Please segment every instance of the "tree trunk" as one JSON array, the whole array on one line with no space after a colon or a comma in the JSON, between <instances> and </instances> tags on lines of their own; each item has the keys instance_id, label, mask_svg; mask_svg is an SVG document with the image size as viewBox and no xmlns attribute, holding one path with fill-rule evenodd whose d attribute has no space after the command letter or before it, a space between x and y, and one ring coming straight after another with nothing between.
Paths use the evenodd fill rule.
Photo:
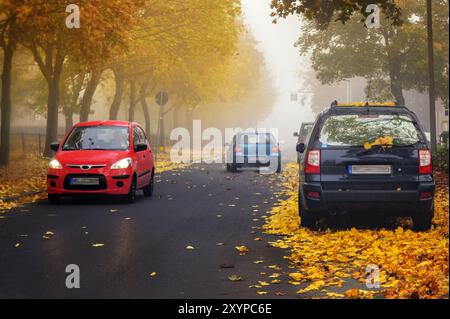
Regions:
<instances>
[{"instance_id":1,"label":"tree trunk","mask_svg":"<svg viewBox=\"0 0 450 319\"><path fill-rule=\"evenodd\" d=\"M393 62L390 65L390 86L391 92L396 101L397 105L405 105L405 99L403 94L403 90L400 77L401 77L401 69L400 71L401 64L395 61L391 61Z\"/></svg>"},{"instance_id":2,"label":"tree trunk","mask_svg":"<svg viewBox=\"0 0 450 319\"><path fill-rule=\"evenodd\" d=\"M44 152L44 157L52 157L52 152L50 148L50 144L57 141L58 135L58 117L59 109L60 87L60 82L63 65L65 57L58 52L56 55L56 59L53 72L47 81L48 87L48 96L47 115L46 132L46 136Z\"/></svg>"},{"instance_id":3,"label":"tree trunk","mask_svg":"<svg viewBox=\"0 0 450 319\"><path fill-rule=\"evenodd\" d=\"M179 119L178 115L180 108L178 105L174 107L172 117L173 123L173 127L175 128L179 127Z\"/></svg>"},{"instance_id":4,"label":"tree trunk","mask_svg":"<svg viewBox=\"0 0 450 319\"><path fill-rule=\"evenodd\" d=\"M140 100L144 116L145 124L145 130L148 138L150 138L151 133L151 129L150 114L147 101L146 102L146 97L141 95Z\"/></svg>"},{"instance_id":5,"label":"tree trunk","mask_svg":"<svg viewBox=\"0 0 450 319\"><path fill-rule=\"evenodd\" d=\"M382 33L386 43L387 61L389 68L390 87L391 93L395 99L398 105L405 105L405 99L403 93L403 89L401 81L401 58L397 56L391 52L390 41L390 37L387 29L383 29Z\"/></svg>"},{"instance_id":6,"label":"tree trunk","mask_svg":"<svg viewBox=\"0 0 450 319\"><path fill-rule=\"evenodd\" d=\"M68 110L64 113L65 119L65 129L67 133L72 127L73 125L73 112L72 110Z\"/></svg>"},{"instance_id":7,"label":"tree trunk","mask_svg":"<svg viewBox=\"0 0 450 319\"><path fill-rule=\"evenodd\" d=\"M95 92L99 84L102 72L97 72L97 71L91 73L91 78L88 83L85 92L84 92L80 108L80 122L84 122L88 121L92 102Z\"/></svg>"},{"instance_id":8,"label":"tree trunk","mask_svg":"<svg viewBox=\"0 0 450 319\"><path fill-rule=\"evenodd\" d=\"M151 127L150 116L149 107L146 99L148 92L149 82L150 81L146 80L142 83L139 94L140 105L141 104L145 122L145 130L148 138L150 138L151 132Z\"/></svg>"},{"instance_id":9,"label":"tree trunk","mask_svg":"<svg viewBox=\"0 0 450 319\"><path fill-rule=\"evenodd\" d=\"M192 135L193 133L193 114L194 110L191 110L187 109L186 112L186 122L187 128Z\"/></svg>"},{"instance_id":10,"label":"tree trunk","mask_svg":"<svg viewBox=\"0 0 450 319\"><path fill-rule=\"evenodd\" d=\"M134 119L136 104L136 80L133 78L131 78L130 81L130 103L129 107L128 120L133 123Z\"/></svg>"},{"instance_id":11,"label":"tree trunk","mask_svg":"<svg viewBox=\"0 0 450 319\"><path fill-rule=\"evenodd\" d=\"M67 107L63 110L65 117L65 126L66 132L72 128L73 124L73 116L77 107L79 106L79 102L78 102L81 90L82 90L84 82L86 76L86 72L83 70L78 76L76 80L73 84L73 96L72 94L70 105L66 106Z\"/></svg>"},{"instance_id":12,"label":"tree trunk","mask_svg":"<svg viewBox=\"0 0 450 319\"><path fill-rule=\"evenodd\" d=\"M1 111L1 126L0 157L0 166L7 165L9 161L10 145L11 110L12 109L11 96L11 81L12 73L13 59L15 48L14 43L10 42L4 49L3 69L2 78Z\"/></svg>"},{"instance_id":13,"label":"tree trunk","mask_svg":"<svg viewBox=\"0 0 450 319\"><path fill-rule=\"evenodd\" d=\"M115 78L115 94L114 99L111 106L110 111L109 119L112 120L117 120L119 112L123 94L124 88L124 84L125 78L123 73L123 69L121 66L117 66L119 67L113 69L114 74Z\"/></svg>"}]
</instances>

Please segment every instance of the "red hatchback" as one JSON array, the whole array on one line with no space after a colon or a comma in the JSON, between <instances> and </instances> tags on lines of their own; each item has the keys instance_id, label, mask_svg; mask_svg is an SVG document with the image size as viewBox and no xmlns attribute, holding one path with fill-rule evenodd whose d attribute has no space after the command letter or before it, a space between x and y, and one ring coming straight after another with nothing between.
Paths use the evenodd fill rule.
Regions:
<instances>
[{"instance_id":1,"label":"red hatchback","mask_svg":"<svg viewBox=\"0 0 450 319\"><path fill-rule=\"evenodd\" d=\"M130 204L135 198L136 190L143 189L145 196L152 196L154 180L154 157L144 130L136 123L121 121L94 121L76 124L67 134L62 143L52 143L51 147L56 153L55 157L49 164L47 180L48 192L48 198L51 203L58 203L62 196L93 194L123 195Z\"/></svg>"}]
</instances>

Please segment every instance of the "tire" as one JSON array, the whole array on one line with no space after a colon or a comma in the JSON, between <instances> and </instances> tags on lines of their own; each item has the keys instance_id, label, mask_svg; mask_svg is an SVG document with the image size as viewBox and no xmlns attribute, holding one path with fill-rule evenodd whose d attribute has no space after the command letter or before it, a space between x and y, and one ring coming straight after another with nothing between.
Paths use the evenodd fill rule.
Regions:
<instances>
[{"instance_id":1,"label":"tire","mask_svg":"<svg viewBox=\"0 0 450 319\"><path fill-rule=\"evenodd\" d=\"M424 232L430 230L432 226L432 221L434 217L434 204L433 206L430 210L423 212L419 212L415 213L412 217L413 223L413 230L417 232Z\"/></svg>"},{"instance_id":2,"label":"tire","mask_svg":"<svg viewBox=\"0 0 450 319\"><path fill-rule=\"evenodd\" d=\"M300 222L301 227L303 227L307 228L311 230L317 230L317 217L315 216L303 205L303 201L301 199L301 194L299 194L299 213L301 221Z\"/></svg>"},{"instance_id":3,"label":"tire","mask_svg":"<svg viewBox=\"0 0 450 319\"><path fill-rule=\"evenodd\" d=\"M125 201L128 203L134 203L136 196L136 187L137 181L136 176L133 176L133 179L128 193L125 197Z\"/></svg>"},{"instance_id":4,"label":"tire","mask_svg":"<svg viewBox=\"0 0 450 319\"><path fill-rule=\"evenodd\" d=\"M237 165L235 164L230 164L230 171L234 173L238 172L237 171Z\"/></svg>"},{"instance_id":5,"label":"tire","mask_svg":"<svg viewBox=\"0 0 450 319\"><path fill-rule=\"evenodd\" d=\"M231 171L231 168L229 163L227 163L226 166L226 171L229 172Z\"/></svg>"},{"instance_id":6,"label":"tire","mask_svg":"<svg viewBox=\"0 0 450 319\"><path fill-rule=\"evenodd\" d=\"M52 194L48 194L48 200L50 204L59 204L60 202L61 196L59 195Z\"/></svg>"},{"instance_id":7,"label":"tire","mask_svg":"<svg viewBox=\"0 0 450 319\"><path fill-rule=\"evenodd\" d=\"M154 172L152 172L151 178L149 184L143 188L144 196L148 197L152 197L153 196L154 182Z\"/></svg>"}]
</instances>

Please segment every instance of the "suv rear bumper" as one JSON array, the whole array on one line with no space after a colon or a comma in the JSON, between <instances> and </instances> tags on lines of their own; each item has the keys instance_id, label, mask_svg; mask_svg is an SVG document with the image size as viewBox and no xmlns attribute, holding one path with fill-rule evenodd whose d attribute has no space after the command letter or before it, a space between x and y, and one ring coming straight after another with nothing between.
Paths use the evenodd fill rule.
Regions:
<instances>
[{"instance_id":1,"label":"suv rear bumper","mask_svg":"<svg viewBox=\"0 0 450 319\"><path fill-rule=\"evenodd\" d=\"M321 183L301 183L299 196L308 210L315 213L348 213L352 212L361 214L372 213L386 213L392 215L405 216L409 216L416 212L425 211L432 209L435 189L435 182L419 183L418 189L412 190L403 190L399 191L395 190L348 190L344 191L332 190L323 190ZM430 198L421 199L420 194L425 192L433 194ZM320 194L319 198L311 198L308 194L312 192Z\"/></svg>"}]
</instances>

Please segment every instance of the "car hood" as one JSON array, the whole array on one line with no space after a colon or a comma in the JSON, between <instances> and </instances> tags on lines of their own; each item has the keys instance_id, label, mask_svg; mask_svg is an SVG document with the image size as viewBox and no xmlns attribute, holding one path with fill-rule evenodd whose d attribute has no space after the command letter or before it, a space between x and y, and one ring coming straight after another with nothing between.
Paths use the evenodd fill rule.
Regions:
<instances>
[{"instance_id":1,"label":"car hood","mask_svg":"<svg viewBox=\"0 0 450 319\"><path fill-rule=\"evenodd\" d=\"M116 162L122 159L130 156L129 151L109 151L91 150L93 151L85 150L79 150L77 151L59 151L56 156L56 158L62 165L66 165L70 164L75 165L111 165Z\"/></svg>"}]
</instances>

